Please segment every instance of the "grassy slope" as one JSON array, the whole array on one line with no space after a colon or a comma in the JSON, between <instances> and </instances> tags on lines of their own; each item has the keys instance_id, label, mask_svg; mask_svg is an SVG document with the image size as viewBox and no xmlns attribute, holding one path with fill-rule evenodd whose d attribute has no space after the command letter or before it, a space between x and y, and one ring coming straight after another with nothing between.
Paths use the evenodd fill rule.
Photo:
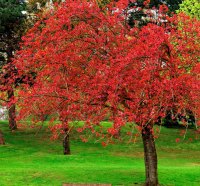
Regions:
<instances>
[{"instance_id":1,"label":"grassy slope","mask_svg":"<svg viewBox=\"0 0 200 186\"><path fill-rule=\"evenodd\" d=\"M43 185L48 186L59 186L63 183L111 183L114 185L133 185L135 182L141 184L144 180L143 148L141 142L134 144L121 144L111 145L105 148L97 143L95 144L91 142L83 143L76 139L71 142L72 151L72 155L68 156L62 155L62 149L61 142L57 141L50 141L48 132L40 131L36 136L34 129L19 130L19 131L12 133L9 131L6 122L0 122L0 128L3 130L6 141L7 142L5 146L0 146L0 186L38 186ZM200 150L200 140L194 140L190 142L186 139L185 141L177 143L175 141L176 137L179 137L178 133L178 129L169 129L163 128L160 137L156 143L158 151L159 163L159 180L162 185L188 186L186 185L195 186L200 185Z\"/></svg>"}]
</instances>

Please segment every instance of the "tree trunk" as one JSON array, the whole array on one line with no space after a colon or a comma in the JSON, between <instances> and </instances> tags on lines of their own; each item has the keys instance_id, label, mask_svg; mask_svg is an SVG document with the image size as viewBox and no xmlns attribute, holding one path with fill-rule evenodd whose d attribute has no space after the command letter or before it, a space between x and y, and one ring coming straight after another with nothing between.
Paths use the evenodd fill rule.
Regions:
<instances>
[{"instance_id":1,"label":"tree trunk","mask_svg":"<svg viewBox=\"0 0 200 186\"><path fill-rule=\"evenodd\" d=\"M144 148L144 154L145 166L146 178L145 185L148 186L158 186L158 181L157 164L157 156L154 139L152 132L150 131L153 129L149 126L142 128L142 136Z\"/></svg>"},{"instance_id":2,"label":"tree trunk","mask_svg":"<svg viewBox=\"0 0 200 186\"><path fill-rule=\"evenodd\" d=\"M69 130L68 129L66 130L65 128L65 134L63 140L64 155L70 155L71 154L70 149L70 143L69 134Z\"/></svg>"},{"instance_id":3,"label":"tree trunk","mask_svg":"<svg viewBox=\"0 0 200 186\"><path fill-rule=\"evenodd\" d=\"M62 112L61 110L59 113L59 116L60 114L59 118L62 123L62 129L64 133L63 144L63 151L64 155L70 155L71 153L70 148L70 144L69 131L70 133L68 121L67 115L66 117Z\"/></svg>"},{"instance_id":4,"label":"tree trunk","mask_svg":"<svg viewBox=\"0 0 200 186\"><path fill-rule=\"evenodd\" d=\"M12 131L13 130L17 129L16 118L16 112L15 103L13 103L9 106L8 111L9 123L9 127ZM7 93L8 95L8 101L11 101L14 97L14 91L11 87L10 91L9 89Z\"/></svg>"},{"instance_id":5,"label":"tree trunk","mask_svg":"<svg viewBox=\"0 0 200 186\"><path fill-rule=\"evenodd\" d=\"M62 127L64 132L63 145L64 150L63 148L64 155L69 155L71 154L70 149L70 144L69 131L70 133L68 124L67 119L66 117L63 121L61 117L60 116L60 120L62 120Z\"/></svg>"},{"instance_id":6,"label":"tree trunk","mask_svg":"<svg viewBox=\"0 0 200 186\"><path fill-rule=\"evenodd\" d=\"M2 132L0 129L0 145L4 145L5 143Z\"/></svg>"}]
</instances>

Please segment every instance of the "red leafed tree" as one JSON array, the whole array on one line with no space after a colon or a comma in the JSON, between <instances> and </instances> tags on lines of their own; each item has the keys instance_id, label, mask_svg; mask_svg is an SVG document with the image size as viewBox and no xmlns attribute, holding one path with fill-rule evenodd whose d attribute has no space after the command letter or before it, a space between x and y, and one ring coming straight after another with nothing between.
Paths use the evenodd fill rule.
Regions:
<instances>
[{"instance_id":1,"label":"red leafed tree","mask_svg":"<svg viewBox=\"0 0 200 186\"><path fill-rule=\"evenodd\" d=\"M154 141L153 126L159 118L164 116L167 110L172 108L183 114L186 109L192 110L197 116L199 112L199 81L198 76L200 68L198 63L199 47L199 22L181 15L173 20L170 28L165 29L156 25L150 24L141 28L130 28L125 24L124 17L117 8L100 9L95 2L80 0L75 1L70 0L53 9L49 15L35 25L23 38L24 42L14 62L18 69L23 74L34 72L36 76L33 86L22 85L19 94L19 104L21 109L19 115L20 119L33 114L39 120L43 120L45 115L53 115L59 118L62 124L53 128L60 127L65 136L64 144L69 146L69 134L70 130L69 121L78 120L86 121L81 131L89 128L95 134L95 127L109 114L109 119L113 121L113 127L108 129L109 136L115 136L127 122L136 124L143 139L146 174L146 185L158 185L157 166L157 155ZM70 151L65 149L64 153L69 155Z\"/></svg>"}]
</instances>

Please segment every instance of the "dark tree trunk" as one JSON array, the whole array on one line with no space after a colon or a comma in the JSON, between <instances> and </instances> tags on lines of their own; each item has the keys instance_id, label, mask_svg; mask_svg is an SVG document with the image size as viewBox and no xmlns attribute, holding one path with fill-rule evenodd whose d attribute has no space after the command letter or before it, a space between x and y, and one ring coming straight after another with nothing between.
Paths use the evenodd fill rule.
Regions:
<instances>
[{"instance_id":1,"label":"dark tree trunk","mask_svg":"<svg viewBox=\"0 0 200 186\"><path fill-rule=\"evenodd\" d=\"M66 117L62 112L61 110L60 113L58 114L60 114L59 118L62 123L62 129L64 133L63 144L63 151L64 155L69 155L71 154L70 147L70 138L69 133L70 133L68 121L67 115Z\"/></svg>"},{"instance_id":2,"label":"dark tree trunk","mask_svg":"<svg viewBox=\"0 0 200 186\"><path fill-rule=\"evenodd\" d=\"M15 105L14 103L10 105L8 109L9 124L9 128L12 130L13 130L17 129L16 118L16 110ZM9 89L7 93L8 95L8 101L11 101L14 97L14 91L11 87L10 91Z\"/></svg>"},{"instance_id":3,"label":"dark tree trunk","mask_svg":"<svg viewBox=\"0 0 200 186\"><path fill-rule=\"evenodd\" d=\"M154 139L152 132L151 133L152 128L149 126L145 127L144 127L142 131L142 136L144 148L144 154L145 166L146 178L145 185L148 186L158 186L158 181L157 164L157 156Z\"/></svg>"},{"instance_id":4,"label":"dark tree trunk","mask_svg":"<svg viewBox=\"0 0 200 186\"><path fill-rule=\"evenodd\" d=\"M64 129L65 133L63 140L64 155L70 155L71 151L70 153L70 143L69 132L68 128L66 129L65 127L65 131Z\"/></svg>"},{"instance_id":5,"label":"dark tree trunk","mask_svg":"<svg viewBox=\"0 0 200 186\"><path fill-rule=\"evenodd\" d=\"M8 90L7 89L8 102L12 101L14 97L14 91L11 84L10 84L9 79L10 78L12 74L16 73L16 69L14 65L12 63L13 53L18 47L18 42L19 37L16 41L13 33L14 32L8 32L7 35L7 42L8 48L6 49L7 57L8 55L6 63L7 65L5 77L7 80L7 82L10 86ZM8 111L9 127L12 131L13 130L17 129L16 118L16 112L15 103L11 103L13 104L9 104Z\"/></svg>"},{"instance_id":6,"label":"dark tree trunk","mask_svg":"<svg viewBox=\"0 0 200 186\"><path fill-rule=\"evenodd\" d=\"M69 131L70 133L68 124L67 119L68 118L64 118L64 120L61 116L60 119L62 122L62 127L64 132L63 145L63 151L64 155L69 155L71 154L70 149L70 144Z\"/></svg>"},{"instance_id":7,"label":"dark tree trunk","mask_svg":"<svg viewBox=\"0 0 200 186\"><path fill-rule=\"evenodd\" d=\"M3 136L3 134L1 130L0 131L0 145L4 145L5 143Z\"/></svg>"}]
</instances>

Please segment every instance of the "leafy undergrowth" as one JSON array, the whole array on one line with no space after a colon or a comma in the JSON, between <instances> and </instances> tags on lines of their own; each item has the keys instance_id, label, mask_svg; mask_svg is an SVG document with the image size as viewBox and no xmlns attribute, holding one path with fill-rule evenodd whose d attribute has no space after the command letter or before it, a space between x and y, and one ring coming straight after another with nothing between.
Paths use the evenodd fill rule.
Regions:
<instances>
[{"instance_id":1,"label":"leafy undergrowth","mask_svg":"<svg viewBox=\"0 0 200 186\"><path fill-rule=\"evenodd\" d=\"M142 185L145 179L143 155L143 150L141 140L136 143L128 144L124 142L119 142L116 144L103 147L101 143L90 141L86 143L81 142L76 133L73 134L71 143L72 155L68 156L62 155L62 147L61 140L53 141L49 140L50 134L44 126L38 133L37 129L20 129L14 132L10 132L7 128L7 122L0 122L0 129L3 131L6 142L6 146L0 146L0 186L38 186L43 185L48 186L60 186L64 183L110 183L113 185ZM179 136L180 129L169 129L162 127L161 133L159 137L156 141L159 163L159 180L161 185L176 186L198 186L200 182L200 140L191 138L192 128L188 132L184 141ZM176 143L176 138L181 139Z\"/></svg>"}]
</instances>

